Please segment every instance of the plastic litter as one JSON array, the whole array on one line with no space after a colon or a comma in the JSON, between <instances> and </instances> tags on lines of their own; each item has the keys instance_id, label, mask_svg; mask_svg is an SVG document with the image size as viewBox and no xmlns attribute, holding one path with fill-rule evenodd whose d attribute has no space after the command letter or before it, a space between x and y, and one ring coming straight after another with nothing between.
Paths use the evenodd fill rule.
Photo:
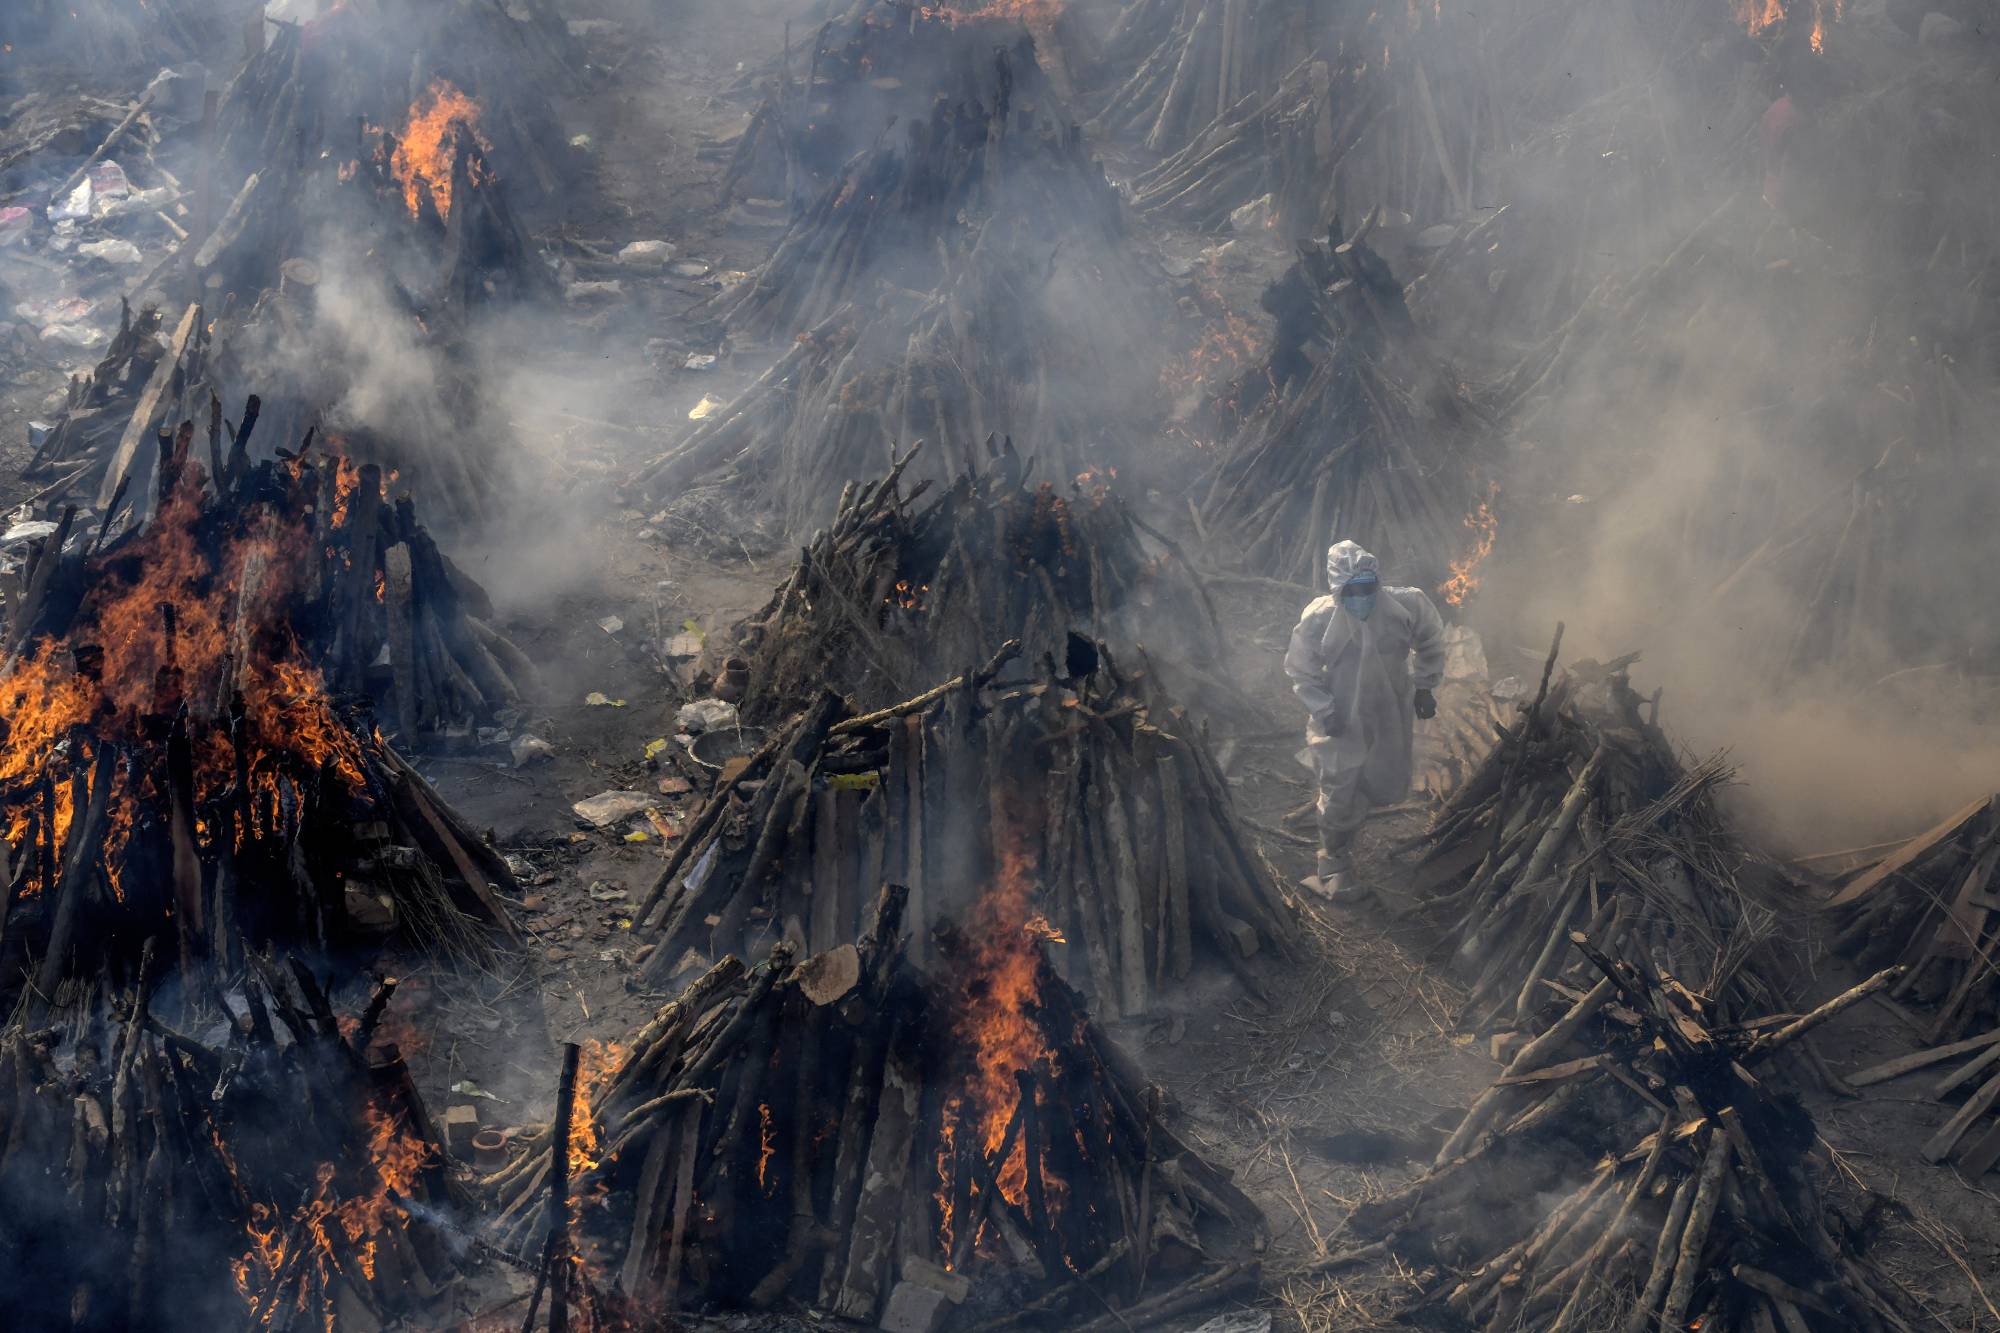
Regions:
<instances>
[{"instance_id":1,"label":"plastic litter","mask_svg":"<svg viewBox=\"0 0 2000 1333\"><path fill-rule=\"evenodd\" d=\"M676 713L676 722L685 732L698 733L738 726L738 711L735 705L716 699L702 699L682 706Z\"/></svg>"}]
</instances>

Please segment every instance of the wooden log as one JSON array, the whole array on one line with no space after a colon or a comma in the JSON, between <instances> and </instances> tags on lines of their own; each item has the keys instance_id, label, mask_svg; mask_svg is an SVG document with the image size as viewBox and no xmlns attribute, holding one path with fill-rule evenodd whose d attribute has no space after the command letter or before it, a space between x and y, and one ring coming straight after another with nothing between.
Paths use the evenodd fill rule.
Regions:
<instances>
[{"instance_id":1,"label":"wooden log","mask_svg":"<svg viewBox=\"0 0 2000 1333\"><path fill-rule=\"evenodd\" d=\"M129 479L128 475L141 443L152 431L177 368L201 320L201 306L192 302L185 310L164 354L156 364L110 459L96 495L96 505L100 511L108 510L113 496Z\"/></svg>"},{"instance_id":2,"label":"wooden log","mask_svg":"<svg viewBox=\"0 0 2000 1333\"><path fill-rule=\"evenodd\" d=\"M1540 1036L1525 1045L1509 1064L1505 1072L1507 1076L1521 1075L1540 1068L1565 1046L1612 996L1615 988L1609 977L1602 979L1583 997L1576 1001L1565 1015ZM1480 1095L1435 1159L1435 1165L1442 1166L1467 1148L1498 1112L1507 1088L1503 1083L1496 1083Z\"/></svg>"},{"instance_id":3,"label":"wooden log","mask_svg":"<svg viewBox=\"0 0 2000 1333\"><path fill-rule=\"evenodd\" d=\"M910 1162L910 1137L914 1130L921 1101L922 1070L893 1036L878 1101L863 1182L852 1223L845 1271L834 1310L843 1317L870 1323L875 1317L889 1275L887 1259L893 1247L896 1218Z\"/></svg>"},{"instance_id":4,"label":"wooden log","mask_svg":"<svg viewBox=\"0 0 2000 1333\"><path fill-rule=\"evenodd\" d=\"M1622 1328L1622 1333L1647 1333L1651 1329L1668 1327L1655 1319L1654 1312L1664 1294L1672 1277L1679 1246L1694 1199L1696 1179L1689 1177L1682 1180L1676 1190L1657 1238L1648 1277Z\"/></svg>"},{"instance_id":5,"label":"wooden log","mask_svg":"<svg viewBox=\"0 0 2000 1333\"><path fill-rule=\"evenodd\" d=\"M1672 1281L1668 1288L1660 1318L1662 1327L1675 1330L1684 1326L1695 1283L1702 1273L1702 1257L1706 1248L1732 1152L1731 1139L1718 1128L1711 1130L1710 1139L1697 1181L1686 1227L1681 1237Z\"/></svg>"},{"instance_id":6,"label":"wooden log","mask_svg":"<svg viewBox=\"0 0 2000 1333\"><path fill-rule=\"evenodd\" d=\"M1883 970L1780 1028L1757 1037L1742 1056L1744 1063L1766 1056L1786 1045L1855 1004L1890 985L1904 974L1905 968L1900 965Z\"/></svg>"},{"instance_id":7,"label":"wooden log","mask_svg":"<svg viewBox=\"0 0 2000 1333\"><path fill-rule=\"evenodd\" d=\"M1944 1126L1924 1144L1920 1151L1925 1160L1934 1164L1945 1159L1972 1125L2000 1101L2000 1074L1994 1074L1958 1110Z\"/></svg>"},{"instance_id":8,"label":"wooden log","mask_svg":"<svg viewBox=\"0 0 2000 1333\"><path fill-rule=\"evenodd\" d=\"M1156 760L1160 794L1163 851L1162 864L1164 909L1170 974L1176 980L1185 980L1191 971L1192 959L1185 812L1176 758L1169 752Z\"/></svg>"},{"instance_id":9,"label":"wooden log","mask_svg":"<svg viewBox=\"0 0 2000 1333\"><path fill-rule=\"evenodd\" d=\"M418 666L414 659L414 635L412 591L412 563L408 545L400 542L384 551L385 598L393 697L398 729L406 744L413 743L416 737Z\"/></svg>"},{"instance_id":10,"label":"wooden log","mask_svg":"<svg viewBox=\"0 0 2000 1333\"><path fill-rule=\"evenodd\" d=\"M2000 1027L1990 1032L1946 1045L1901 1056L1869 1067L1847 1077L1846 1082L1853 1087L1863 1087L1891 1080L1958 1056L1983 1051L2000 1043Z\"/></svg>"}]
</instances>

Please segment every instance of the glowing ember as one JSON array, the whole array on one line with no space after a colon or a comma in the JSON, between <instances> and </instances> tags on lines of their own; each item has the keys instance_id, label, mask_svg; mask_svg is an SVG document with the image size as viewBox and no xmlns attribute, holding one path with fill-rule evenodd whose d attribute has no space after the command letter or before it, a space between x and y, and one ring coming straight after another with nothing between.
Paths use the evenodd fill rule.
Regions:
<instances>
[{"instance_id":1,"label":"glowing ember","mask_svg":"<svg viewBox=\"0 0 2000 1333\"><path fill-rule=\"evenodd\" d=\"M406 205L412 216L420 216L422 192L428 191L440 219L448 219L452 205L452 183L457 133L464 132L484 152L492 147L478 131L479 105L445 80L434 80L420 99L410 107L405 126L390 159L390 171L403 192Z\"/></svg>"},{"instance_id":2,"label":"glowing ember","mask_svg":"<svg viewBox=\"0 0 2000 1333\"><path fill-rule=\"evenodd\" d=\"M1497 496L1497 486L1489 486L1488 496L1464 517L1464 525L1472 535L1471 550L1463 557L1451 561L1451 577L1440 590L1445 601L1452 606L1461 606L1468 595L1479 587L1481 579L1477 571L1493 549L1497 538L1497 518L1490 505Z\"/></svg>"}]
</instances>

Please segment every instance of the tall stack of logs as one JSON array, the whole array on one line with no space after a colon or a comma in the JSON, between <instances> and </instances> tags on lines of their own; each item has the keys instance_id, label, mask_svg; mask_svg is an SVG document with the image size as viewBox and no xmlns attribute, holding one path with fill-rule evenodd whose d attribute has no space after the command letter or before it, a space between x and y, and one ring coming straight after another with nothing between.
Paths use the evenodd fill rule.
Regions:
<instances>
[{"instance_id":1,"label":"tall stack of logs","mask_svg":"<svg viewBox=\"0 0 2000 1333\"><path fill-rule=\"evenodd\" d=\"M1067 656L1072 627L1124 647L1144 642L1187 675L1203 678L1225 636L1207 592L1172 540L1154 532L1132 512L1106 477L1062 487L1029 484L1023 459L1009 439L987 442L988 460L959 474L937 495L928 480L906 488L902 480L917 451L898 460L886 475L858 487L848 484L832 522L818 533L768 604L744 623L736 649L752 666L742 714L758 722L776 718L823 683L869 708L910 696L917 685L991 656L1007 639L1019 639L1031 663Z\"/></svg>"},{"instance_id":2,"label":"tall stack of logs","mask_svg":"<svg viewBox=\"0 0 2000 1333\"><path fill-rule=\"evenodd\" d=\"M1210 408L1223 443L1199 504L1208 537L1256 572L1314 587L1324 584L1323 557L1329 534L1359 541L1406 581L1435 586L1445 581L1444 561L1464 543L1463 520L1484 491L1476 447L1486 422L1482 411L1413 323L1389 266L1367 245L1368 219L1353 240L1340 240L1337 223L1324 242L1301 244L1297 261L1266 293L1263 305L1277 317L1274 338L1267 360L1244 373Z\"/></svg>"},{"instance_id":3,"label":"tall stack of logs","mask_svg":"<svg viewBox=\"0 0 2000 1333\"><path fill-rule=\"evenodd\" d=\"M450 642L477 642L448 567L406 506L390 512L374 470L298 458L251 466L246 451L258 404L252 398L226 452L219 404L211 407L208 445L214 488L195 454L193 422L159 438L155 515L100 548L119 505L86 530L70 508L31 553L9 607L0 689L8 725L0 737L0 793L8 824L0 944L9 996L28 959L37 1009L128 974L145 940L176 952L184 985L197 994L217 995L261 943L318 947L394 932L416 947L481 958L514 929L493 889L513 886L506 865L335 691L362 688L385 636L391 643L393 694L417 709L452 698Z\"/></svg>"},{"instance_id":4,"label":"tall stack of logs","mask_svg":"<svg viewBox=\"0 0 2000 1333\"><path fill-rule=\"evenodd\" d=\"M340 1017L309 969L252 956L226 1036L216 1045L176 1030L152 1011L160 977L150 944L130 987L63 1028L14 1025L0 1032L0 1075L11 1092L0 1103L0 1269L12 1327L102 1333L139 1327L185 1333L228 1327L377 1327L393 1319L437 1317L427 1302L458 1272L457 1245L427 1221L456 1194L440 1140L396 1046L375 1036L395 982L384 982L360 1016Z\"/></svg>"},{"instance_id":5,"label":"tall stack of logs","mask_svg":"<svg viewBox=\"0 0 2000 1333\"><path fill-rule=\"evenodd\" d=\"M906 960L906 890L883 887L859 943L843 943L800 962L788 943L750 970L727 956L696 979L624 1045L622 1058L566 1128L576 1178L565 1175L551 1133L484 1186L497 1201L496 1243L515 1252L543 1247L543 1227L569 1232L571 1209L543 1206L558 1182L580 1218L573 1233L549 1248L576 1249L582 1271L638 1308L672 1311L696 1296L727 1307L768 1308L792 1299L867 1325L905 1305L966 1302L961 1320L988 1316L978 1327L1116 1328L1184 1314L1255 1282L1250 1251L1263 1243L1263 1219L1248 1198L1188 1149L1164 1122L1158 1104L1045 961L1034 965L1033 994L1022 1013L1042 1054L1003 1069L985 1070L955 1021L959 1015L950 980L926 980ZM1008 1085L996 1122L954 1118L982 1073L996 1073ZM944 976L975 966L971 944L945 930L935 944Z\"/></svg>"},{"instance_id":6,"label":"tall stack of logs","mask_svg":"<svg viewBox=\"0 0 2000 1333\"><path fill-rule=\"evenodd\" d=\"M1025 679L997 680L1021 646L1011 641L990 662L895 706L858 715L830 692L771 737L752 759L719 784L637 913L634 928L658 932L645 974L657 983L672 978L691 958L756 948L775 938L820 952L856 931L872 884L885 877L909 886L913 960L924 962L931 925L958 917L998 883L1021 888L1068 944L1055 957L1064 978L1087 988L1096 1011L1113 1016L1143 1013L1154 995L1206 958L1234 970L1253 991L1261 985L1243 963L1261 949L1287 950L1292 911L1235 815L1227 785L1198 727L1161 697L1146 672L1122 673L1103 646L1078 638L1068 654Z\"/></svg>"},{"instance_id":7,"label":"tall stack of logs","mask_svg":"<svg viewBox=\"0 0 2000 1333\"><path fill-rule=\"evenodd\" d=\"M1530 1026L1551 995L1566 995L1579 983L1565 975L1588 972L1588 961L1571 943L1578 931L1599 949L1648 960L1713 1002L1731 1020L1784 1001L1790 974L1776 936L1778 889L1772 872L1736 844L1716 806L1715 794L1729 773L1718 760L1685 769L1624 674L1633 657L1607 663L1577 662L1553 680L1553 648L1537 696L1435 817L1414 881L1425 911L1445 925L1463 963L1476 971L1471 1010L1477 1021Z\"/></svg>"},{"instance_id":8,"label":"tall stack of logs","mask_svg":"<svg viewBox=\"0 0 2000 1333\"><path fill-rule=\"evenodd\" d=\"M1912 1300L1865 1252L1868 1220L1839 1207L1809 1114L1758 1071L1813 1028L1896 979L1891 969L1807 1013L1728 1022L1711 998L1653 970L1641 956L1611 957L1579 932L1571 938L1598 978L1545 1033L1518 1049L1501 1078L1478 1098L1429 1171L1387 1197L1362 1203L1348 1221L1349 1232L1371 1244L1343 1255L1349 1261L1389 1252L1445 1271L1422 1289L1404 1318L1496 1333L1522 1328L1575 1333L1585 1330L1708 1329L1832 1333L1909 1328L1921 1318Z\"/></svg>"}]
</instances>

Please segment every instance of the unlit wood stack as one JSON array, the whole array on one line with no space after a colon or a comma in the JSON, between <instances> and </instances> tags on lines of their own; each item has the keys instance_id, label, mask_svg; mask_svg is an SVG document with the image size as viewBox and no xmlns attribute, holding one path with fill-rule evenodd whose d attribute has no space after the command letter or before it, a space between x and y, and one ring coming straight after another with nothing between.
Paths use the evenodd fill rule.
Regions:
<instances>
[{"instance_id":1,"label":"unlit wood stack","mask_svg":"<svg viewBox=\"0 0 2000 1333\"><path fill-rule=\"evenodd\" d=\"M1577 930L1603 949L1650 959L1695 992L1710 997L1725 1020L1782 1002L1789 989L1771 904L1780 901L1772 873L1737 844L1716 806L1715 793L1730 774L1718 760L1685 769L1626 679L1627 658L1605 664L1575 662L1540 693L1436 815L1414 882L1425 910L1446 926L1462 963L1475 971L1472 1011L1481 1022L1516 1022L1528 1030L1550 998L1587 983L1588 964L1570 943Z\"/></svg>"},{"instance_id":2,"label":"unlit wood stack","mask_svg":"<svg viewBox=\"0 0 2000 1333\"><path fill-rule=\"evenodd\" d=\"M1832 946L1865 967L1898 962L1909 968L1894 997L1934 1008L1926 1037L1929 1043L1949 1042L1994 1024L2000 993L2000 852L2000 813L1992 796L1969 804L1931 829L1856 872L1828 903L1839 929Z\"/></svg>"},{"instance_id":3,"label":"unlit wood stack","mask_svg":"<svg viewBox=\"0 0 2000 1333\"><path fill-rule=\"evenodd\" d=\"M1490 1331L1532 1328L1553 1333L1646 1329L1807 1330L1816 1333L1909 1328L1920 1318L1913 1301L1864 1251L1866 1226L1842 1210L1807 1112L1770 1080L1769 1061L1814 1027L1895 980L1895 970L1877 975L1811 1011L1729 1023L1708 1001L1631 955L1615 960L1578 933L1573 940L1597 976L1544 1034L1520 1048L1499 1080L1477 1099L1429 1172L1384 1198L1364 1202L1348 1220L1353 1235L1442 1272L1402 1312L1409 1321Z\"/></svg>"},{"instance_id":4,"label":"unlit wood stack","mask_svg":"<svg viewBox=\"0 0 2000 1333\"><path fill-rule=\"evenodd\" d=\"M910 887L909 921L919 962L932 924L961 916L997 883L1019 888L1069 943L1057 948L1056 965L1067 979L1087 988L1100 1014L1137 1014L1203 959L1236 970L1253 990L1259 985L1242 964L1261 949L1287 951L1294 931L1291 912L1235 815L1228 788L1198 728L1159 694L1147 672L1122 672L1102 646L1081 640L1063 663L1024 663L1025 677L997 683L1021 645L1010 642L989 662L895 706L858 717L830 691L775 735L748 765L719 784L637 913L634 928L658 932L645 974L657 982L672 978L693 952L710 958L782 938L819 952L856 931L871 884L889 877Z\"/></svg>"},{"instance_id":5,"label":"unlit wood stack","mask_svg":"<svg viewBox=\"0 0 2000 1333\"><path fill-rule=\"evenodd\" d=\"M1268 290L1263 303L1278 319L1269 356L1219 396L1218 428L1226 439L1200 498L1202 521L1213 542L1251 570L1304 585L1322 586L1325 549L1332 538L1357 540L1407 581L1442 584L1447 561L1465 545L1464 518L1485 493L1479 447L1487 421L1413 323L1390 268L1366 243L1364 239L1301 244L1297 262Z\"/></svg>"},{"instance_id":6,"label":"unlit wood stack","mask_svg":"<svg viewBox=\"0 0 2000 1333\"><path fill-rule=\"evenodd\" d=\"M429 1301L459 1272L458 1247L429 1222L454 1194L440 1140L396 1046L372 1039L395 982L384 983L359 1018L339 1015L303 964L285 969L258 957L242 984L234 1023L214 1045L176 1030L153 1013L157 976L150 947L129 991L107 993L72 1026L0 1030L0 1072L10 1093L0 1101L0 1281L7 1283L10 1325L18 1328L97 1330L136 1328L195 1333L226 1327L376 1327L401 1317L427 1324L440 1313Z\"/></svg>"},{"instance_id":7,"label":"unlit wood stack","mask_svg":"<svg viewBox=\"0 0 2000 1333\"><path fill-rule=\"evenodd\" d=\"M727 956L696 978L621 1047L623 1059L579 1099L570 1157L582 1167L566 1193L578 1202L575 1247L594 1286L649 1311L699 1304L768 1309L794 1300L872 1326L919 1287L949 1294L964 1324L1098 1329L1186 1312L1252 1283L1264 1225L1254 1205L1179 1140L1127 1066L1017 921L1011 941L941 937L941 960L926 978L907 962L906 889L872 891L863 936L805 959L782 943L754 970ZM1030 972L1005 1018L1021 1023L1031 1057L993 1063L966 1036L972 990L990 980L980 945L1008 949ZM553 1163L550 1135L485 1186L497 1201L497 1242L518 1252L539 1244Z\"/></svg>"},{"instance_id":8,"label":"unlit wood stack","mask_svg":"<svg viewBox=\"0 0 2000 1333\"><path fill-rule=\"evenodd\" d=\"M906 455L882 478L847 490L833 521L816 535L768 604L744 622L737 650L753 663L743 715L760 722L777 718L824 683L866 708L892 703L968 662L985 661L1008 639L1019 639L1031 663L1066 656L1072 628L1121 645L1145 643L1165 660L1199 680L1226 636L1202 584L1171 542L1145 531L1109 478L1035 485L1012 441L987 441L990 457L937 490L927 481L906 488L902 480L915 455Z\"/></svg>"}]
</instances>

